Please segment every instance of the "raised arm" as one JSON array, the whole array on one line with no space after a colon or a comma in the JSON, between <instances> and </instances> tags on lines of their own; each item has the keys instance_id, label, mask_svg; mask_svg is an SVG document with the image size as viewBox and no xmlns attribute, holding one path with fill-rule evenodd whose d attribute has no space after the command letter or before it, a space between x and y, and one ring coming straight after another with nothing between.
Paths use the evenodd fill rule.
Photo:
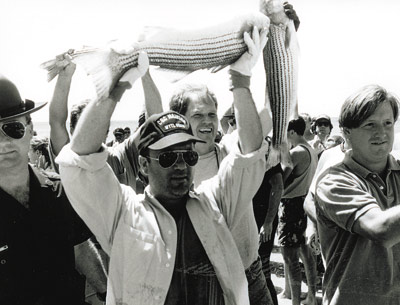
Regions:
<instances>
[{"instance_id":1,"label":"raised arm","mask_svg":"<svg viewBox=\"0 0 400 305\"><path fill-rule=\"evenodd\" d=\"M57 156L63 146L69 142L69 136L66 125L68 114L68 98L73 75L77 66L71 62L67 54L62 54L56 57L60 65L65 67L60 72L56 83L52 99L49 105L50 140L53 153Z\"/></svg>"},{"instance_id":2,"label":"raised arm","mask_svg":"<svg viewBox=\"0 0 400 305\"><path fill-rule=\"evenodd\" d=\"M141 53L139 57L139 62L138 66L127 71L115 87L107 98L97 99L90 102L83 113L81 119L79 120L71 142L71 149L79 155L87 155L98 151L105 137L110 124L110 120L116 106L116 104L122 97L122 96L127 89L131 88L132 84L146 72L149 64L147 54Z\"/></svg>"},{"instance_id":3,"label":"raised arm","mask_svg":"<svg viewBox=\"0 0 400 305\"><path fill-rule=\"evenodd\" d=\"M243 154L245 154L257 150L261 145L263 138L262 129L260 119L249 88L250 82L251 70L255 65L267 41L267 30L263 29L260 33L257 28L254 26L251 39L248 33L244 33L244 40L248 47L248 51L243 54L230 68L231 79L236 121L239 139L240 148Z\"/></svg>"}]
</instances>

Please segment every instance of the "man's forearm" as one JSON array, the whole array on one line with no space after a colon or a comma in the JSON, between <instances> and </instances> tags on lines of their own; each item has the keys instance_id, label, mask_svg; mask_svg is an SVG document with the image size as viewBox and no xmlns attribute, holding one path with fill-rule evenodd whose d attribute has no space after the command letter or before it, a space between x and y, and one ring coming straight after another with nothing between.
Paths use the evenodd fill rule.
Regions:
<instances>
[{"instance_id":1,"label":"man's forearm","mask_svg":"<svg viewBox=\"0 0 400 305\"><path fill-rule=\"evenodd\" d=\"M76 129L71 141L71 149L79 155L87 155L98 151L104 139L110 124L110 120L116 105L116 101L111 98L103 98L91 101L86 108L78 122Z\"/></svg>"},{"instance_id":2,"label":"man's forearm","mask_svg":"<svg viewBox=\"0 0 400 305\"><path fill-rule=\"evenodd\" d=\"M280 177L271 177L270 181L271 187L272 185L269 197L269 205L267 213L265 219L264 223L267 224L272 223L274 219L277 214L280 202L283 192L283 187L282 176L279 174Z\"/></svg>"},{"instance_id":3,"label":"man's forearm","mask_svg":"<svg viewBox=\"0 0 400 305\"><path fill-rule=\"evenodd\" d=\"M307 215L312 222L315 223L317 222L316 209L315 205L315 201L313 193L310 191L309 191L305 199L304 204L304 209Z\"/></svg>"},{"instance_id":4,"label":"man's forearm","mask_svg":"<svg viewBox=\"0 0 400 305\"><path fill-rule=\"evenodd\" d=\"M250 90L246 88L234 88L233 91L235 114L240 146L243 154L249 153L254 151L260 148L263 139L262 134L262 129L260 119L253 99Z\"/></svg>"}]
</instances>

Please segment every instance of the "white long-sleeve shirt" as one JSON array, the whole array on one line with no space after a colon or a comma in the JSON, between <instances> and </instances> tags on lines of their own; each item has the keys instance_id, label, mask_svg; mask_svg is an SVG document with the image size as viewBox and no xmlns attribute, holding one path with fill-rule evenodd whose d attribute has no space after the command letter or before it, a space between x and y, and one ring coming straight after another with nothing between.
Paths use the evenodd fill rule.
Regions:
<instances>
[{"instance_id":1,"label":"white long-sleeve shirt","mask_svg":"<svg viewBox=\"0 0 400 305\"><path fill-rule=\"evenodd\" d=\"M177 241L177 231L174 219L146 188L145 195L136 195L132 188L120 184L110 168L106 163L107 155L105 151L85 156L79 156L66 145L55 160L59 163L61 178L66 192L74 208L95 235L103 248L110 256L107 304L164 304L171 280L175 261ZM249 304L247 282L238 249L230 230L238 224L261 183L265 172L266 154L268 147L265 143L258 151L242 156L237 149L225 158L220 167L218 175L204 183L194 192L190 192L186 207L188 214L198 236L214 268L223 291L226 305L231 304L240 305Z\"/></svg>"}]
</instances>

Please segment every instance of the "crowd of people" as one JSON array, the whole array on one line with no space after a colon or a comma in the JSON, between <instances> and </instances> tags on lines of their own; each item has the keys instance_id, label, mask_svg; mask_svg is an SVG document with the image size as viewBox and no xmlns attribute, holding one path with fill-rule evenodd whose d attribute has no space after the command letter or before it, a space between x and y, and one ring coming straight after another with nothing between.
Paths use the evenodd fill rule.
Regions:
<instances>
[{"instance_id":1,"label":"crowd of people","mask_svg":"<svg viewBox=\"0 0 400 305\"><path fill-rule=\"evenodd\" d=\"M67 53L56 57L62 66L49 107L50 138L35 135L30 114L45 106L22 98L15 84L3 75L0 79L0 304L21 305L60 305L107 304L228 305L277 305L282 298L291 299L292 304L317 304L318 270L319 258L323 269L322 304L400 304L400 207L400 162L391 153L394 140L394 127L399 111L399 99L379 85L369 85L358 90L343 103L339 118L340 133L332 134L333 125L330 116L323 114L312 117L305 112L290 120L287 130L287 140L290 147L290 164L269 164L268 157L271 141L272 124L268 112L258 113L250 88L251 72L267 41L267 31L255 29L246 41L248 50L228 68L233 104L219 121L217 97L206 85L195 83L179 85L169 100L169 110L163 110L161 96L149 72L149 61L145 52L139 55L138 66L128 71L105 98L86 100L73 106L68 116L69 91L76 67ZM114 140L106 144L113 112L123 95L139 78L143 82L145 111L137 115L140 126L131 134L130 127L113 129ZM285 289L278 296L271 275L270 257L274 247L279 247L284 263ZM302 274L300 260L304 266L308 291L304 300L301 294ZM286 14L299 25L298 17L290 4L285 3ZM92 291L97 300L89 299L87 290Z\"/></svg>"}]
</instances>

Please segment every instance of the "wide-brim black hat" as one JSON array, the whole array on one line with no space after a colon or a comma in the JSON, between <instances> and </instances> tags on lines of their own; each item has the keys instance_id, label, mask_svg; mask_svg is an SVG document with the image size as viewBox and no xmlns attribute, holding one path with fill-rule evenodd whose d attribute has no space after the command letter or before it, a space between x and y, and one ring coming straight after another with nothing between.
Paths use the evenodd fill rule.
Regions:
<instances>
[{"instance_id":1,"label":"wide-brim black hat","mask_svg":"<svg viewBox=\"0 0 400 305\"><path fill-rule=\"evenodd\" d=\"M27 99L23 100L22 99L16 86L8 79L4 76L0 74L0 121L7 120L26 115L34 112L44 107L48 103L42 103L36 104L32 101Z\"/></svg>"}]
</instances>

